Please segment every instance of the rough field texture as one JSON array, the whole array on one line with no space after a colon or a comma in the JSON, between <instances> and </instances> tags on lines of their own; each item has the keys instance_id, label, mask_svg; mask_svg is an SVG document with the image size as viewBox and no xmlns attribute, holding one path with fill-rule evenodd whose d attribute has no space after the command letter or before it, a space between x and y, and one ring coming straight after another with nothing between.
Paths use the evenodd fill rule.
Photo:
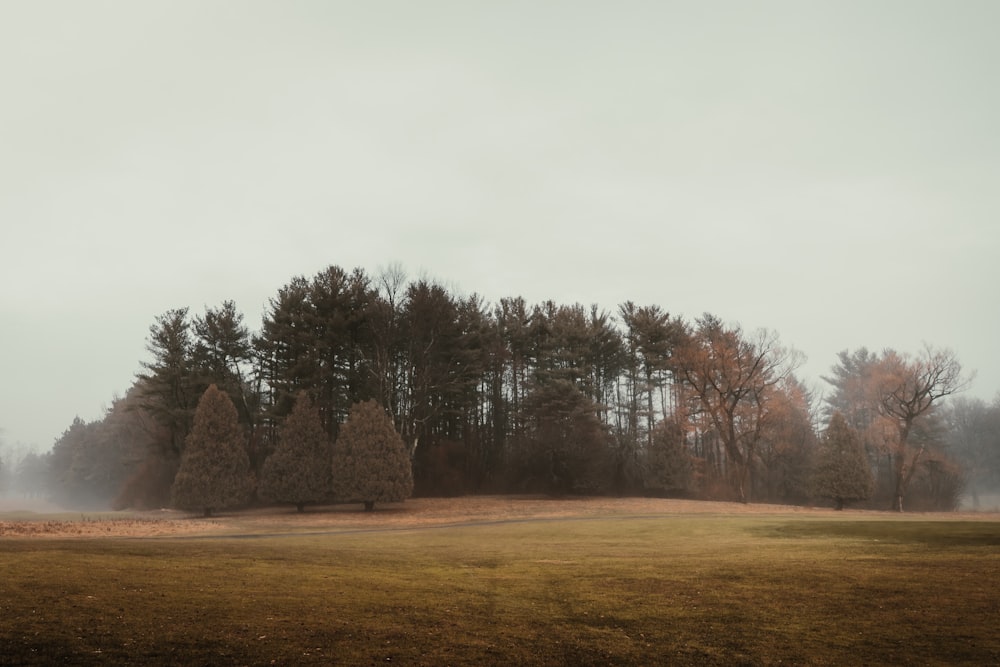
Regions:
<instances>
[{"instance_id":1,"label":"rough field texture","mask_svg":"<svg viewBox=\"0 0 1000 667\"><path fill-rule=\"evenodd\" d=\"M457 498L424 498L377 506L374 513L361 512L361 505L341 505L312 507L300 514L292 507L275 507L226 513L205 520L196 514L167 510L152 512L84 513L56 512L36 513L19 509L16 500L0 504L0 537L139 537L254 533L281 531L328 531L366 529L399 529L422 526L605 516L714 514L719 515L778 515L808 517L855 518L898 517L896 518L1000 521L1000 513L984 512L938 513L893 513L859 510L834 511L826 508L644 498L584 498L556 499L534 496L472 496Z\"/></svg>"},{"instance_id":2,"label":"rough field texture","mask_svg":"<svg viewBox=\"0 0 1000 667\"><path fill-rule=\"evenodd\" d=\"M645 499L479 498L413 500L364 513L358 505L315 508L302 515L289 508L243 511L209 519L174 513L30 515L24 512L7 517L0 546L0 665L261 665L400 664L423 665L971 665L1000 664L1000 516L984 514L899 514Z\"/></svg>"}]
</instances>

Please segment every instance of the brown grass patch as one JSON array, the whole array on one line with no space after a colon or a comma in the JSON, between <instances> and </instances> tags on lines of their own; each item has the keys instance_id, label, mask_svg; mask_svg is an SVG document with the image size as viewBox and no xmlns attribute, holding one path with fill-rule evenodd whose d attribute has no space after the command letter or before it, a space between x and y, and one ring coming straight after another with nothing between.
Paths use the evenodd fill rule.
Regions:
<instances>
[{"instance_id":1,"label":"brown grass patch","mask_svg":"<svg viewBox=\"0 0 1000 667\"><path fill-rule=\"evenodd\" d=\"M419 498L400 503L377 506L375 512L364 512L359 505L314 506L301 513L290 507L268 507L229 512L213 518L205 518L174 510L120 514L100 513L95 515L60 513L35 514L22 512L0 514L0 537L37 537L44 538L153 537L216 534L224 535L284 532L397 529L481 523L624 516L707 514L716 515L753 515L875 518L981 520L1000 521L1000 513L971 512L951 513L896 513L859 510L834 511L826 508L650 498L553 498L534 496L468 496L455 498Z\"/></svg>"}]
</instances>

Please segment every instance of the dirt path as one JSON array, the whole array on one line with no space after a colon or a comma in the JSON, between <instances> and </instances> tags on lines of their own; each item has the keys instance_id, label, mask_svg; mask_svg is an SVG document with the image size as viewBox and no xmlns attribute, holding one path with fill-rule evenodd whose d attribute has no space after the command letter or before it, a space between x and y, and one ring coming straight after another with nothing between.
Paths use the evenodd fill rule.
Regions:
<instances>
[{"instance_id":1,"label":"dirt path","mask_svg":"<svg viewBox=\"0 0 1000 667\"><path fill-rule=\"evenodd\" d=\"M298 513L292 508L264 508L229 513L207 519L176 511L85 514L36 514L21 512L11 516L0 514L0 537L29 537L46 538L264 536L288 534L322 534L435 527L483 525L518 521L592 518L622 516L705 515L744 515L805 516L848 518L871 518L1000 521L1000 513L916 513L900 514L862 510L833 511L828 509L778 505L640 498L586 498L554 499L532 496L471 496L451 499L423 498L377 507L374 512L361 511L360 505L340 505L309 508L306 513Z\"/></svg>"}]
</instances>

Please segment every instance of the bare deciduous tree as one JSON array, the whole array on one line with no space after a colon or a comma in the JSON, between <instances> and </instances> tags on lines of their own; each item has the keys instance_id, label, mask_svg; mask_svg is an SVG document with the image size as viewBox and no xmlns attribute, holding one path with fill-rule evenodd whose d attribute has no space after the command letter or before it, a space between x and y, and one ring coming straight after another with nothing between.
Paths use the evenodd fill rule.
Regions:
<instances>
[{"instance_id":1,"label":"bare deciduous tree","mask_svg":"<svg viewBox=\"0 0 1000 667\"><path fill-rule=\"evenodd\" d=\"M894 486L893 509L902 513L905 492L926 450L927 439L912 440L914 426L917 419L930 413L939 400L962 390L968 386L970 378L963 376L961 365L953 351L926 346L917 357L909 357L888 349L884 352L879 364L878 383L881 413L895 426L895 437L892 445Z\"/></svg>"},{"instance_id":2,"label":"bare deciduous tree","mask_svg":"<svg viewBox=\"0 0 1000 667\"><path fill-rule=\"evenodd\" d=\"M715 430L725 449L730 481L740 502L750 501L750 475L757 456L757 450L774 388L801 363L802 354L780 345L777 334L772 331L761 330L746 336L739 326L726 327L717 317L707 314L696 321L696 329L688 332L676 355L676 371L691 388L702 410Z\"/></svg>"}]
</instances>

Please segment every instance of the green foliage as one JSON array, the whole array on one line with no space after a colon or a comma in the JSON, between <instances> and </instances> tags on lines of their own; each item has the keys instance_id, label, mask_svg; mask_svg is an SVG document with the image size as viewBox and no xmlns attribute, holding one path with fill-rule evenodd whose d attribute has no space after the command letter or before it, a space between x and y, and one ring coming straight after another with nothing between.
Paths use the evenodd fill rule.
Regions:
<instances>
[{"instance_id":1,"label":"green foliage","mask_svg":"<svg viewBox=\"0 0 1000 667\"><path fill-rule=\"evenodd\" d=\"M262 500L295 504L301 512L305 504L323 501L330 494L331 466L331 446L316 409L306 392L302 391L298 396L292 411L283 425L277 448L265 461L259 482L258 493Z\"/></svg>"},{"instance_id":2,"label":"green foliage","mask_svg":"<svg viewBox=\"0 0 1000 667\"><path fill-rule=\"evenodd\" d=\"M184 453L172 489L173 502L179 509L202 510L209 516L213 510L240 506L249 500L253 482L242 429L238 421L237 412L228 395L212 384L205 392L198 403L191 432L186 440Z\"/></svg>"},{"instance_id":3,"label":"green foliage","mask_svg":"<svg viewBox=\"0 0 1000 667\"><path fill-rule=\"evenodd\" d=\"M373 509L375 502L400 502L412 495L413 483L411 462L402 439L383 409L374 399L352 405L348 419L342 426L333 449L332 480L333 493L336 499L344 501L364 502L366 509Z\"/></svg>"},{"instance_id":4,"label":"green foliage","mask_svg":"<svg viewBox=\"0 0 1000 667\"><path fill-rule=\"evenodd\" d=\"M858 435L848 424L840 412L834 412L826 432L820 441L814 476L814 490L816 495L833 500L838 510L842 508L847 502L869 499L874 489L874 478L864 448Z\"/></svg>"}]
</instances>

